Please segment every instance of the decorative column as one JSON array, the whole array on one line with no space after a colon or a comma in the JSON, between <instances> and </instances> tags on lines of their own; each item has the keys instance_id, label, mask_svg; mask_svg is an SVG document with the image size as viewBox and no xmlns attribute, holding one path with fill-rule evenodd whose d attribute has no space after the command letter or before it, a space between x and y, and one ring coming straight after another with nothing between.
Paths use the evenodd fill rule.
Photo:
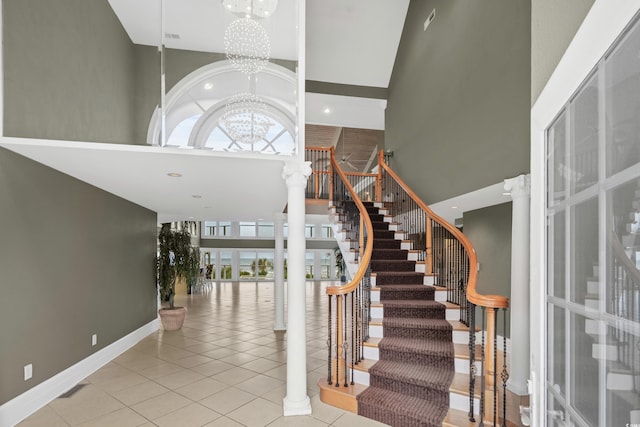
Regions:
<instances>
[{"instance_id":1,"label":"decorative column","mask_svg":"<svg viewBox=\"0 0 640 427\"><path fill-rule=\"evenodd\" d=\"M285 331L286 329L284 314L284 236L283 229L285 214L279 213L274 214L274 235L275 241L274 264L274 272L275 280L274 289L275 311L275 316L274 331Z\"/></svg>"},{"instance_id":2,"label":"decorative column","mask_svg":"<svg viewBox=\"0 0 640 427\"><path fill-rule=\"evenodd\" d=\"M510 361L510 372L507 386L509 390L518 395L528 395L527 381L530 375L529 362L530 355L529 306L529 258L530 236L529 232L530 224L530 175L528 174L505 180L504 188L511 193L512 203L511 271L510 326L511 348Z\"/></svg>"},{"instance_id":3,"label":"decorative column","mask_svg":"<svg viewBox=\"0 0 640 427\"><path fill-rule=\"evenodd\" d=\"M288 304L287 361L286 396L283 402L285 416L311 414L311 407L310 400L307 394L306 349L306 288L305 265L306 242L305 235L305 191L307 179L311 172L310 162L296 160L285 164L283 174L288 190L288 276L287 280Z\"/></svg>"}]
</instances>

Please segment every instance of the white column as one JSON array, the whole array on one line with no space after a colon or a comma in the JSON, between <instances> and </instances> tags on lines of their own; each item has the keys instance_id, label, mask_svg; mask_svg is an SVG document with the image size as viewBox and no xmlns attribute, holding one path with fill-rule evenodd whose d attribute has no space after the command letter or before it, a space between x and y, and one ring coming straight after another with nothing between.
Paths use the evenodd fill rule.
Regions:
<instances>
[{"instance_id":1,"label":"white column","mask_svg":"<svg viewBox=\"0 0 640 427\"><path fill-rule=\"evenodd\" d=\"M284 314L284 236L283 229L285 214L279 213L274 214L274 235L275 241L274 264L274 273L275 279L274 288L275 314L274 331L285 331L286 329Z\"/></svg>"},{"instance_id":2,"label":"white column","mask_svg":"<svg viewBox=\"0 0 640 427\"><path fill-rule=\"evenodd\" d=\"M518 395L528 395L527 382L530 376L529 363L530 354L529 307L529 248L530 240L529 231L530 223L529 218L530 212L530 175L528 174L505 180L505 190L510 192L513 201L512 206L511 268L510 328L510 336L511 346L508 389Z\"/></svg>"},{"instance_id":3,"label":"white column","mask_svg":"<svg viewBox=\"0 0 640 427\"><path fill-rule=\"evenodd\" d=\"M288 273L287 284L288 300L287 365L286 396L283 402L285 416L311 414L311 407L310 400L307 394L306 367L306 295L305 262L306 243L305 236L305 190L307 179L311 172L310 162L292 161L284 166L283 175L288 188Z\"/></svg>"}]
</instances>

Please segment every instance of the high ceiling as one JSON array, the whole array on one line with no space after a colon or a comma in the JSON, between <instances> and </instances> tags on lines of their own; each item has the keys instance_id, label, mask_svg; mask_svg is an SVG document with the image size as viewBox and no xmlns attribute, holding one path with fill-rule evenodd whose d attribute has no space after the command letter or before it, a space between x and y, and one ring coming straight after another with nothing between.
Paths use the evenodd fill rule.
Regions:
<instances>
[{"instance_id":1,"label":"high ceiling","mask_svg":"<svg viewBox=\"0 0 640 427\"><path fill-rule=\"evenodd\" d=\"M159 221L243 218L264 218L282 210L286 204L286 189L282 176L283 161L273 159L269 161L249 159L244 163L235 157L196 151L183 152L154 147L4 138L0 145L138 204L157 212ZM324 0L306 3L306 80L349 85L387 88L410 0ZM199 51L224 52L224 30L235 17L224 11L223 3L261 2L271 0L108 0L114 11L133 43L157 46L161 36L166 47ZM336 156L344 159L345 170L364 170L383 139L385 100L307 93L306 98L307 146L336 146ZM298 60L296 21L298 0L279 0L274 14L263 22L271 41L271 58ZM181 178L171 178L166 174L180 172Z\"/></svg>"}]
</instances>

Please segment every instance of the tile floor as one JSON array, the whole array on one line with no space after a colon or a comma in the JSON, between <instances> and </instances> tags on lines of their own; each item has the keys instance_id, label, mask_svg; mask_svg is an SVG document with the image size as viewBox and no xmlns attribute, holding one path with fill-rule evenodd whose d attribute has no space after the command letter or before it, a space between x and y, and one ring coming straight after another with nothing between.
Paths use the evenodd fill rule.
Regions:
<instances>
[{"instance_id":1,"label":"tile floor","mask_svg":"<svg viewBox=\"0 0 640 427\"><path fill-rule=\"evenodd\" d=\"M324 289L329 282L307 282L307 384L313 412L310 416L282 417L282 400L286 393L286 334L273 332L274 310L272 282L229 282L215 285L207 294L177 296L176 302L188 308L187 318L182 330L173 332L157 331L80 383L82 387L70 397L56 399L21 423L20 427L95 426L162 426L181 427L282 426L339 427L382 426L382 424L324 404L319 399L317 380L326 374L326 301Z\"/></svg>"}]
</instances>

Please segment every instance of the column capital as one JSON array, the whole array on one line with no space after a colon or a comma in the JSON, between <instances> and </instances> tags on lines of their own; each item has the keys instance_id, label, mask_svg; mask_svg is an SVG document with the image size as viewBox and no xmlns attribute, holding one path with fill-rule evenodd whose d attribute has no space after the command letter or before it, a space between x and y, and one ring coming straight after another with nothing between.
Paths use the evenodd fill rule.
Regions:
<instances>
[{"instance_id":1,"label":"column capital","mask_svg":"<svg viewBox=\"0 0 640 427\"><path fill-rule=\"evenodd\" d=\"M523 174L513 178L505 179L504 182L504 189L510 192L512 199L520 198L524 197L528 198L530 195L530 184L531 178L530 174Z\"/></svg>"},{"instance_id":2,"label":"column capital","mask_svg":"<svg viewBox=\"0 0 640 427\"><path fill-rule=\"evenodd\" d=\"M307 161L290 161L285 163L282 175L283 179L286 181L287 187L306 187L307 181L308 176L310 176L312 171L311 166L311 162Z\"/></svg>"}]
</instances>

